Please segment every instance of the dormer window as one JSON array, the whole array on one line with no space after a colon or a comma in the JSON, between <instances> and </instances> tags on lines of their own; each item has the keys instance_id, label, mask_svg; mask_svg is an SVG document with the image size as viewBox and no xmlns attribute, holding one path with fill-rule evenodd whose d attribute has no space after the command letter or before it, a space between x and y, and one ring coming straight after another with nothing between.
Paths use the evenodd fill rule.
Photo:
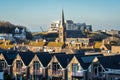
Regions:
<instances>
[{"instance_id":1,"label":"dormer window","mask_svg":"<svg viewBox=\"0 0 120 80\"><path fill-rule=\"evenodd\" d=\"M72 72L76 72L80 69L79 68L78 64L72 64Z\"/></svg>"}]
</instances>

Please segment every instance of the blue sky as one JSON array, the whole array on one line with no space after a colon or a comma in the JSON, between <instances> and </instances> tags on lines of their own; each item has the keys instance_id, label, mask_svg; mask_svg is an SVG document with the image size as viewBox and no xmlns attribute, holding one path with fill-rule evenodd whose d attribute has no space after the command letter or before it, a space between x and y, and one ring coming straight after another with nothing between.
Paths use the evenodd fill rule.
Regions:
<instances>
[{"instance_id":1,"label":"blue sky","mask_svg":"<svg viewBox=\"0 0 120 80\"><path fill-rule=\"evenodd\" d=\"M32 30L33 31L41 31L39 26L43 26L43 30L47 30L51 22L56 20L60 20L61 12L62 9L64 9L65 19L70 19L77 23L79 22L81 23L85 22L85 23L93 25L93 30L102 29L115 29L120 30L120 0L0 0L0 20L3 21L8 21L14 24L18 25L22 25L28 27L28 29Z\"/></svg>"}]
</instances>

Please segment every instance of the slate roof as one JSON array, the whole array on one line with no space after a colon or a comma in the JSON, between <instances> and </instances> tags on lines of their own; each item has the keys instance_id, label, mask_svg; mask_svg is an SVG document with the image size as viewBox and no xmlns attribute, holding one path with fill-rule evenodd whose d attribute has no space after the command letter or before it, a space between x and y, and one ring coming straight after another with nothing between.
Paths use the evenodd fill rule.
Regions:
<instances>
[{"instance_id":1,"label":"slate roof","mask_svg":"<svg viewBox=\"0 0 120 80\"><path fill-rule=\"evenodd\" d=\"M44 67L48 67L47 66L51 60L52 58L53 57L49 54L40 54L38 53L37 55L39 59Z\"/></svg>"},{"instance_id":2,"label":"slate roof","mask_svg":"<svg viewBox=\"0 0 120 80\"><path fill-rule=\"evenodd\" d=\"M98 57L98 60L103 67L107 69L107 68L114 69L120 69L120 55L116 55L114 56L110 56Z\"/></svg>"},{"instance_id":3,"label":"slate roof","mask_svg":"<svg viewBox=\"0 0 120 80\"><path fill-rule=\"evenodd\" d=\"M17 55L18 54L14 52L12 53L3 53L3 55L5 58L8 64L8 65L12 65L14 59L15 59Z\"/></svg>"},{"instance_id":4,"label":"slate roof","mask_svg":"<svg viewBox=\"0 0 120 80\"><path fill-rule=\"evenodd\" d=\"M77 50L76 53L77 54L81 55L81 56L85 55L86 52L92 52L92 53L96 52L100 52L100 49L79 49L81 50Z\"/></svg>"},{"instance_id":5,"label":"slate roof","mask_svg":"<svg viewBox=\"0 0 120 80\"><path fill-rule=\"evenodd\" d=\"M31 61L35 55L36 54L30 53L19 53L20 56L25 65L28 66Z\"/></svg>"},{"instance_id":6,"label":"slate roof","mask_svg":"<svg viewBox=\"0 0 120 80\"><path fill-rule=\"evenodd\" d=\"M71 55L61 54L57 54L55 55L57 59L63 68L66 68L69 63L73 57L75 55Z\"/></svg>"},{"instance_id":7,"label":"slate roof","mask_svg":"<svg viewBox=\"0 0 120 80\"><path fill-rule=\"evenodd\" d=\"M66 38L85 38L87 36L83 35L83 34L80 30L66 30Z\"/></svg>"},{"instance_id":8,"label":"slate roof","mask_svg":"<svg viewBox=\"0 0 120 80\"><path fill-rule=\"evenodd\" d=\"M104 56L102 55L89 55L87 56L75 55L76 57L83 69L86 69L84 70L88 69L88 68L92 62L95 57L98 56Z\"/></svg>"}]
</instances>

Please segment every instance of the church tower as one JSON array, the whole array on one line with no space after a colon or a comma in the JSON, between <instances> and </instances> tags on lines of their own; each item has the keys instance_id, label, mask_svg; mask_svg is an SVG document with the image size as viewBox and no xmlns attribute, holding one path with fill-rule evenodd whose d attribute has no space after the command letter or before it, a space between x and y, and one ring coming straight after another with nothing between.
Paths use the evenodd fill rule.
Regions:
<instances>
[{"instance_id":1,"label":"church tower","mask_svg":"<svg viewBox=\"0 0 120 80\"><path fill-rule=\"evenodd\" d=\"M64 19L64 11L62 9L61 22L60 20L59 33L59 42L65 42L65 37L66 27Z\"/></svg>"}]
</instances>

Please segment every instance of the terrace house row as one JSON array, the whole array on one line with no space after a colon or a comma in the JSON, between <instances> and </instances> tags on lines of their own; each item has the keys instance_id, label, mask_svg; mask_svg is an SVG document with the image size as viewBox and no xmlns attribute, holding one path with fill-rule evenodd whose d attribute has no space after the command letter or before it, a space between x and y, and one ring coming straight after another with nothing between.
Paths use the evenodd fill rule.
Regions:
<instances>
[{"instance_id":1,"label":"terrace house row","mask_svg":"<svg viewBox=\"0 0 120 80\"><path fill-rule=\"evenodd\" d=\"M28 79L33 80L50 79L54 79L73 80L81 79L88 80L92 80L111 79L119 78L120 76L120 63L119 65L120 59L119 61L120 55L114 56L106 56L106 57L102 55L94 55L82 56L79 54L67 54L63 53L53 54L52 55L46 52L42 53L34 53L36 54L30 53L25 53L9 52L5 52L0 54L0 70L4 71L4 74L7 75L12 75L12 78L19 79Z\"/></svg>"}]
</instances>

